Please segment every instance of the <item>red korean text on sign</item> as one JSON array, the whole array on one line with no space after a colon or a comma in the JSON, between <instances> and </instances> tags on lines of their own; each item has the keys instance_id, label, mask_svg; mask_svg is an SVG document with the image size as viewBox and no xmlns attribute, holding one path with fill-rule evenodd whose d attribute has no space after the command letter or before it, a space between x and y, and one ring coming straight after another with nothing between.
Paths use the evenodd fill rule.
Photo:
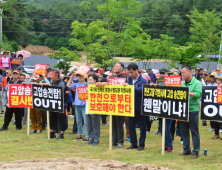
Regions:
<instances>
[{"instance_id":1,"label":"red korean text on sign","mask_svg":"<svg viewBox=\"0 0 222 170\"><path fill-rule=\"evenodd\" d=\"M88 86L83 86L85 87L77 87L78 95L80 96L80 100L88 100Z\"/></svg>"},{"instance_id":2,"label":"red korean text on sign","mask_svg":"<svg viewBox=\"0 0 222 170\"><path fill-rule=\"evenodd\" d=\"M181 87L182 86L181 81L181 76L165 76L164 78L164 82L165 86L176 86Z\"/></svg>"},{"instance_id":3,"label":"red korean text on sign","mask_svg":"<svg viewBox=\"0 0 222 170\"><path fill-rule=\"evenodd\" d=\"M9 107L13 107L26 108L32 108L32 86L27 84L26 85L16 84L10 84L9 87Z\"/></svg>"},{"instance_id":4,"label":"red korean text on sign","mask_svg":"<svg viewBox=\"0 0 222 170\"><path fill-rule=\"evenodd\" d=\"M222 103L222 90L218 85L217 90L217 103Z\"/></svg>"},{"instance_id":5,"label":"red korean text on sign","mask_svg":"<svg viewBox=\"0 0 222 170\"><path fill-rule=\"evenodd\" d=\"M43 75L44 73L46 76L47 65L45 64L36 64L35 67L34 73L39 75Z\"/></svg>"},{"instance_id":6,"label":"red korean text on sign","mask_svg":"<svg viewBox=\"0 0 222 170\"><path fill-rule=\"evenodd\" d=\"M125 78L121 78L109 77L108 81L108 85L124 85L126 81L126 79Z\"/></svg>"}]
</instances>

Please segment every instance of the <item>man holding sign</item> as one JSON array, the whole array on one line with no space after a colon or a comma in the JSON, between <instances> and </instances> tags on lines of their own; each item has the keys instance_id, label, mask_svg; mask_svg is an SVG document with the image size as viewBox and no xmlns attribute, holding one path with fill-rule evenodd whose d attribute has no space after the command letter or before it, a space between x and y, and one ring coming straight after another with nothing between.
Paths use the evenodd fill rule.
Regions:
<instances>
[{"instance_id":1,"label":"man holding sign","mask_svg":"<svg viewBox=\"0 0 222 170\"><path fill-rule=\"evenodd\" d=\"M59 136L58 135L57 139L64 139L64 134L66 129L67 131L67 127L66 114L64 113L64 109L62 109L62 112L50 112L50 127L51 131L50 134L50 138L56 138L55 131L55 130L57 127L57 123L59 123L60 129L61 130ZM60 79L60 74L59 70L55 69L53 69L51 75L51 83L41 83L41 85L56 86L64 87L63 88L64 91L66 87L64 82L61 80ZM54 96L57 95L58 97L58 91L56 90L54 90ZM60 107L61 108L64 106ZM62 97L64 97L63 95ZM59 110L59 107L58 108Z\"/></svg>"},{"instance_id":2,"label":"man holding sign","mask_svg":"<svg viewBox=\"0 0 222 170\"><path fill-rule=\"evenodd\" d=\"M113 116L112 125L112 133L113 145L117 146L118 148L122 148L123 146L124 138L123 140L124 136L123 119L125 117L121 116ZM119 63L121 62L117 63L116 64L114 67L114 73L116 74L111 77L115 77L117 80L121 78L125 79L123 85L126 82L127 78L127 77L122 74L122 72L124 68L124 67L123 63ZM115 85L117 84L112 84Z\"/></svg>"},{"instance_id":3,"label":"man holding sign","mask_svg":"<svg viewBox=\"0 0 222 170\"><path fill-rule=\"evenodd\" d=\"M194 159L198 158L198 154L200 150L200 140L198 123L199 121L199 102L202 92L202 86L201 82L196 79L192 75L191 67L188 65L184 65L181 70L182 74L183 77L185 81L182 83L182 87L189 87L189 113L189 122L182 122L181 120L180 125L181 135L183 139L183 147L184 151L179 155L189 155L191 154L190 141L190 135L189 130L191 130L193 145L192 156L190 157Z\"/></svg>"},{"instance_id":4,"label":"man holding sign","mask_svg":"<svg viewBox=\"0 0 222 170\"><path fill-rule=\"evenodd\" d=\"M135 91L135 117L129 117L129 122L130 140L131 146L126 149L136 149L139 151L144 150L145 145L146 133L146 120L147 120L146 116L142 115L141 116L141 112L142 92L143 84L147 84L147 81L143 78L141 74L138 73L138 65L134 64L136 63L132 63L130 64L129 64L127 70L128 68L129 73L131 76L125 85L134 85ZM139 148L137 139L136 130L135 130L137 122L139 123L140 131Z\"/></svg>"},{"instance_id":5,"label":"man holding sign","mask_svg":"<svg viewBox=\"0 0 222 170\"><path fill-rule=\"evenodd\" d=\"M16 125L16 130L21 130L22 128L22 122L21 124L22 116L22 109L20 108L10 108L8 104L7 105L5 113L4 123L2 129L1 127L0 131L8 130L8 126L12 118L14 112L15 115ZM15 94L19 93L18 92L17 89L13 90L14 91L9 91L9 84L22 84L22 82L23 81L19 80L19 75L18 71L13 71L13 80L10 80L5 89L8 93ZM18 103L18 99L17 102L14 103Z\"/></svg>"}]
</instances>

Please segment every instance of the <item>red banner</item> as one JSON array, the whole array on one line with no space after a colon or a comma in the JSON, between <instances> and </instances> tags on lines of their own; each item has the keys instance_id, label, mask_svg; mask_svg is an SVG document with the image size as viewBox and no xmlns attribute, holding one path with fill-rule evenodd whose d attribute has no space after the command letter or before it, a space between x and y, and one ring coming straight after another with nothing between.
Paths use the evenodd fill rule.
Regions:
<instances>
[{"instance_id":1,"label":"red banner","mask_svg":"<svg viewBox=\"0 0 222 170\"><path fill-rule=\"evenodd\" d=\"M217 103L222 103L222 90L218 85L217 90Z\"/></svg>"},{"instance_id":2,"label":"red banner","mask_svg":"<svg viewBox=\"0 0 222 170\"><path fill-rule=\"evenodd\" d=\"M88 86L83 86L85 87L77 87L78 95L80 96L80 100L88 100Z\"/></svg>"},{"instance_id":3,"label":"red banner","mask_svg":"<svg viewBox=\"0 0 222 170\"><path fill-rule=\"evenodd\" d=\"M11 64L20 65L21 63L21 59L13 58L12 57L12 61Z\"/></svg>"},{"instance_id":4,"label":"red banner","mask_svg":"<svg viewBox=\"0 0 222 170\"><path fill-rule=\"evenodd\" d=\"M108 85L124 85L126 81L126 78L121 78L109 77L108 81Z\"/></svg>"},{"instance_id":5,"label":"red banner","mask_svg":"<svg viewBox=\"0 0 222 170\"><path fill-rule=\"evenodd\" d=\"M46 76L47 65L45 64L35 64L35 68L34 73L40 75L41 75L45 74Z\"/></svg>"},{"instance_id":6,"label":"red banner","mask_svg":"<svg viewBox=\"0 0 222 170\"><path fill-rule=\"evenodd\" d=\"M9 84L9 107L26 108L32 108L32 86L27 84L26 85L16 84Z\"/></svg>"},{"instance_id":7,"label":"red banner","mask_svg":"<svg viewBox=\"0 0 222 170\"><path fill-rule=\"evenodd\" d=\"M181 87L182 86L181 81L181 76L164 76L164 82L165 86L176 86Z\"/></svg>"}]
</instances>

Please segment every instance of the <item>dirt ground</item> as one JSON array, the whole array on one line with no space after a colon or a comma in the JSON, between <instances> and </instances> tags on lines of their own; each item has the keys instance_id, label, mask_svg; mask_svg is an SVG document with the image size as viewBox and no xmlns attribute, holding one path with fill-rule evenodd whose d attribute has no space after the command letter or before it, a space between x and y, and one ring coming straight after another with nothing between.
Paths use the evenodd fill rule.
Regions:
<instances>
[{"instance_id":1,"label":"dirt ground","mask_svg":"<svg viewBox=\"0 0 222 170\"><path fill-rule=\"evenodd\" d=\"M153 166L155 165L141 164L137 164L123 163L118 161L110 160L102 160L94 159L90 160L81 158L52 158L54 159L34 160L27 160L8 162L1 162L0 165L0 169L15 170L64 170L115 170L170 170L167 168L159 167Z\"/></svg>"}]
</instances>

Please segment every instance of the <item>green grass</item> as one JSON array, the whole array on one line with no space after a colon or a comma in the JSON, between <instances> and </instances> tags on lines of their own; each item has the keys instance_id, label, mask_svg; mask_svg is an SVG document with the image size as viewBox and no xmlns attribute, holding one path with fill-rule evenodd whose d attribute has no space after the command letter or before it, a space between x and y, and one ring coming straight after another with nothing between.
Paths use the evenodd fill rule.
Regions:
<instances>
[{"instance_id":1,"label":"green grass","mask_svg":"<svg viewBox=\"0 0 222 170\"><path fill-rule=\"evenodd\" d=\"M147 135L146 142L146 146L144 151L139 152L136 150L125 150L126 147L130 146L129 142L125 141L124 148L119 149L115 147L112 151L107 147L109 143L108 139L109 137L109 127L101 127L101 138L99 146L89 146L82 142L72 140L78 135L69 135L68 132L70 132L72 128L73 120L69 118L69 127L66 132L64 140L46 139L47 131L45 131L41 134L33 134L27 135L27 128L25 125L21 131L16 131L14 125L9 124L9 130L7 131L0 132L0 162L7 161L39 159L63 157L61 158L79 157L89 159L97 159L108 160L110 159L123 162L129 162L134 164L138 163L143 164L152 164L161 167L166 167L174 169L187 169L191 170L204 169L221 169L222 163L222 140L215 140L211 139L215 132L207 132L210 129L209 122L207 127L202 127L200 121L200 126L201 148L198 159L193 160L188 156L179 156L178 154L183 151L179 138L175 138L174 145L174 153L165 153L165 155L161 155L161 137L155 135L157 128L157 121L155 121L151 128L151 132ZM5 117L0 114L0 126L1 128ZM208 149L208 156L203 155L204 149Z\"/></svg>"}]
</instances>

